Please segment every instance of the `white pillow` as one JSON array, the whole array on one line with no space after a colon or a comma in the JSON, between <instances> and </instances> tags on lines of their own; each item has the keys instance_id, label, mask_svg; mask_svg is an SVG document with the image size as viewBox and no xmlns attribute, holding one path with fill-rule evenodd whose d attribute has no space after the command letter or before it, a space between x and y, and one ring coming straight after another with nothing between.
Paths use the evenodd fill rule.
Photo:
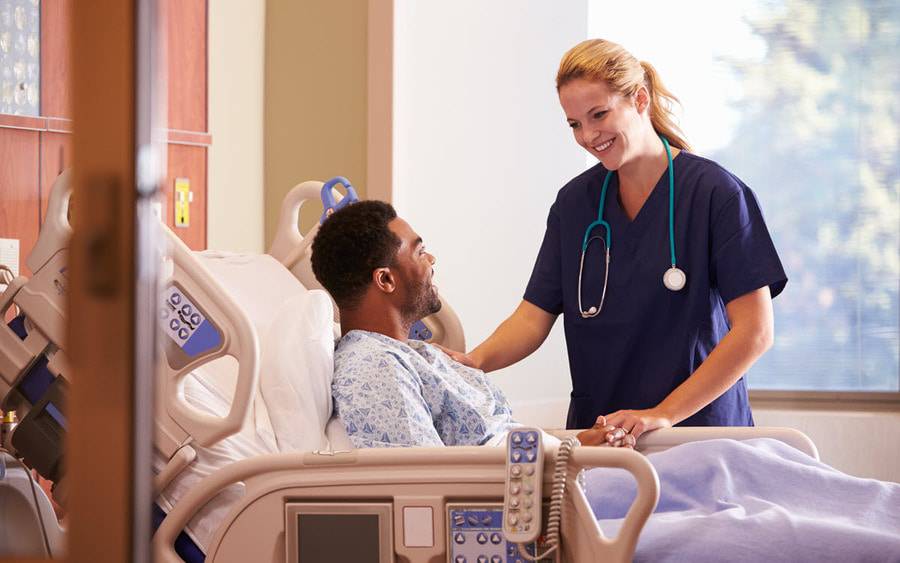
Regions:
<instances>
[{"instance_id":1,"label":"white pillow","mask_svg":"<svg viewBox=\"0 0 900 563\"><path fill-rule=\"evenodd\" d=\"M332 399L331 390L334 348L332 303L327 293L321 290L311 290L296 296L284 303L261 341L260 390L274 433L278 452L307 451L326 448L325 428L332 412Z\"/></svg>"}]
</instances>

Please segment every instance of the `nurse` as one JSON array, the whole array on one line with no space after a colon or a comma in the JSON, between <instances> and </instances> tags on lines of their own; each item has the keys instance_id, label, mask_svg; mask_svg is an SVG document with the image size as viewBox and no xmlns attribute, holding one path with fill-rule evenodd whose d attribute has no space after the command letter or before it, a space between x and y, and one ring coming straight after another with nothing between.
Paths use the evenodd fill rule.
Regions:
<instances>
[{"instance_id":1,"label":"nurse","mask_svg":"<svg viewBox=\"0 0 900 563\"><path fill-rule=\"evenodd\" d=\"M556 79L559 100L576 142L600 161L559 190L549 212L546 231L522 302L485 342L466 355L452 354L459 360L489 372L506 367L533 353L545 339L559 314L563 315L572 385L567 428L614 425L636 438L645 431L671 426L753 426L744 374L773 343L774 326L772 300L788 282L753 192L742 181L717 163L691 153L669 110L674 99L650 64L641 62L616 43L591 39L575 46L562 59Z\"/></svg>"}]
</instances>

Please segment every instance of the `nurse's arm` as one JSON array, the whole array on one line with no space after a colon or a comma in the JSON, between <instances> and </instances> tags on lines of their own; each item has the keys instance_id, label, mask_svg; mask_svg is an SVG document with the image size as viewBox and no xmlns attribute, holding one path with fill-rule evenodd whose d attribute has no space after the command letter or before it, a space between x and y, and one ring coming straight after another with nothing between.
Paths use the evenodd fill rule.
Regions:
<instances>
[{"instance_id":1,"label":"nurse's arm","mask_svg":"<svg viewBox=\"0 0 900 563\"><path fill-rule=\"evenodd\" d=\"M502 369L523 359L536 350L546 339L557 317L556 316L523 299L512 315L499 325L490 337L468 354L473 366L486 372Z\"/></svg>"},{"instance_id":2,"label":"nurse's arm","mask_svg":"<svg viewBox=\"0 0 900 563\"><path fill-rule=\"evenodd\" d=\"M657 408L675 424L691 416L720 396L739 380L742 375L772 346L774 339L774 316L769 287L765 286L734 299L725 306L731 328L706 359L693 374L670 394Z\"/></svg>"}]
</instances>

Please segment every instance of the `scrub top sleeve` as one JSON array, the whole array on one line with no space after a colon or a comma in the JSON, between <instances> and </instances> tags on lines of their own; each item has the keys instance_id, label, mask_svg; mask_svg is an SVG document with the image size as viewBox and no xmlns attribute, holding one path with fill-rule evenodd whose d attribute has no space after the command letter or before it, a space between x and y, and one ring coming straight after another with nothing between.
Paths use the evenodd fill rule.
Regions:
<instances>
[{"instance_id":1,"label":"scrub top sleeve","mask_svg":"<svg viewBox=\"0 0 900 563\"><path fill-rule=\"evenodd\" d=\"M548 217L546 231L528 284L524 296L525 300L553 315L559 315L563 310L563 302L561 282L561 258L560 225L557 200L551 207Z\"/></svg>"},{"instance_id":2,"label":"scrub top sleeve","mask_svg":"<svg viewBox=\"0 0 900 563\"><path fill-rule=\"evenodd\" d=\"M721 208L714 218L711 236L711 280L726 304L736 298L768 285L773 298L781 292L787 283L787 278L755 196L749 188L739 183L736 192Z\"/></svg>"}]
</instances>

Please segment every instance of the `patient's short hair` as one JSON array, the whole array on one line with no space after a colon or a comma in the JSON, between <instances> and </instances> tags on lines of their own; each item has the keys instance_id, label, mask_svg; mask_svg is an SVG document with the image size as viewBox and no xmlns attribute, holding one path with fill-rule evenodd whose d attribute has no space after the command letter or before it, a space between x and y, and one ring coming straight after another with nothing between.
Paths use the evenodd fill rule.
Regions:
<instances>
[{"instance_id":1,"label":"patient's short hair","mask_svg":"<svg viewBox=\"0 0 900 563\"><path fill-rule=\"evenodd\" d=\"M400 239L388 228L388 223L398 216L390 204L374 200L367 200L350 205L334 213L324 221L313 241L311 262L314 275L330 294L341 308L351 308L357 305L371 281L371 275L375 269L391 265L401 244Z\"/></svg>"}]
</instances>

